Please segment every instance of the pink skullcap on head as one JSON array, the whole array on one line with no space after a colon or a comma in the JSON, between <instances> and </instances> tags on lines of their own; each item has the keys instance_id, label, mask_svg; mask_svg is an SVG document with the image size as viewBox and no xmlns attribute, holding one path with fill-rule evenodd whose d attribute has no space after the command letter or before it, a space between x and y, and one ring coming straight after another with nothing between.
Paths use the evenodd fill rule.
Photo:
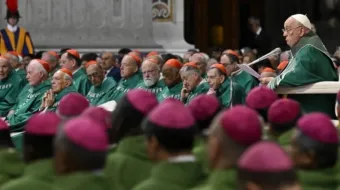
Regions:
<instances>
[{"instance_id":1,"label":"pink skullcap on head","mask_svg":"<svg viewBox=\"0 0 340 190\"><path fill-rule=\"evenodd\" d=\"M220 108L220 104L217 98L214 96L202 94L195 97L188 105L188 107L192 114L196 120L197 121L202 121L214 116L215 113L216 115L216 111Z\"/></svg>"},{"instance_id":2,"label":"pink skullcap on head","mask_svg":"<svg viewBox=\"0 0 340 190\"><path fill-rule=\"evenodd\" d=\"M241 156L238 162L238 167L246 170L252 172L274 172L287 171L293 169L293 162L285 151L277 144L273 142L269 142L263 141L264 142L259 142L253 145L244 152Z\"/></svg>"},{"instance_id":3,"label":"pink skullcap on head","mask_svg":"<svg viewBox=\"0 0 340 190\"><path fill-rule=\"evenodd\" d=\"M133 89L129 91L128 91L126 95L128 100L134 108L145 115L146 115L159 104L158 103L156 96L152 93L141 89Z\"/></svg>"},{"instance_id":4,"label":"pink skullcap on head","mask_svg":"<svg viewBox=\"0 0 340 190\"><path fill-rule=\"evenodd\" d=\"M182 129L191 127L195 125L195 120L191 113L189 109L184 106L183 104L176 101L167 101L161 103L152 110L148 116L149 121L161 127L168 128L178 129Z\"/></svg>"},{"instance_id":5,"label":"pink skullcap on head","mask_svg":"<svg viewBox=\"0 0 340 190\"><path fill-rule=\"evenodd\" d=\"M259 117L255 111L245 106L236 106L232 108L223 112L221 119L221 125L226 135L239 144L246 145L250 145L256 142L261 140L262 134L262 130L261 123Z\"/></svg>"},{"instance_id":6,"label":"pink skullcap on head","mask_svg":"<svg viewBox=\"0 0 340 190\"><path fill-rule=\"evenodd\" d=\"M297 125L299 129L300 129L302 133L311 138L322 143L337 144L339 142L336 128L332 122L330 117L322 113L311 113L305 115L298 120Z\"/></svg>"},{"instance_id":7,"label":"pink skullcap on head","mask_svg":"<svg viewBox=\"0 0 340 190\"><path fill-rule=\"evenodd\" d=\"M292 122L298 119L299 116L301 116L301 110L300 105L297 101L290 99L279 99L274 102L269 108L268 113L268 121L273 124L284 124Z\"/></svg>"},{"instance_id":8,"label":"pink skullcap on head","mask_svg":"<svg viewBox=\"0 0 340 190\"><path fill-rule=\"evenodd\" d=\"M70 141L79 146L88 150L93 151L106 151L108 147L109 144L108 139L106 132L106 131L103 126L96 122L90 119L83 117L77 117L79 118L72 119L65 123L64 128L64 132L66 136L69 140Z\"/></svg>"},{"instance_id":9,"label":"pink skullcap on head","mask_svg":"<svg viewBox=\"0 0 340 190\"><path fill-rule=\"evenodd\" d=\"M89 102L85 97L78 93L70 93L66 95L60 100L60 102L58 108L58 113L62 115L67 117L76 116L80 115L85 109L89 107L90 103Z\"/></svg>"},{"instance_id":10,"label":"pink skullcap on head","mask_svg":"<svg viewBox=\"0 0 340 190\"><path fill-rule=\"evenodd\" d=\"M272 90L265 86L259 86L261 87L256 87L249 92L246 98L246 105L251 108L254 109L264 109L269 108L269 107L272 103L278 99L278 97L276 93Z\"/></svg>"},{"instance_id":11,"label":"pink skullcap on head","mask_svg":"<svg viewBox=\"0 0 340 190\"><path fill-rule=\"evenodd\" d=\"M81 115L81 116L92 119L93 120L104 126L106 127L104 128L111 128L111 113L103 108L99 107L88 107Z\"/></svg>"},{"instance_id":12,"label":"pink skullcap on head","mask_svg":"<svg viewBox=\"0 0 340 190\"><path fill-rule=\"evenodd\" d=\"M9 130L9 127L7 123L2 119L0 119L0 131L5 130Z\"/></svg>"},{"instance_id":13,"label":"pink skullcap on head","mask_svg":"<svg viewBox=\"0 0 340 190\"><path fill-rule=\"evenodd\" d=\"M47 112L45 113L39 113L34 115L28 120L26 125L25 128L25 132L28 134L38 135L45 136L52 136L56 134L57 130L58 127L61 121L61 119L53 112Z\"/></svg>"}]
</instances>

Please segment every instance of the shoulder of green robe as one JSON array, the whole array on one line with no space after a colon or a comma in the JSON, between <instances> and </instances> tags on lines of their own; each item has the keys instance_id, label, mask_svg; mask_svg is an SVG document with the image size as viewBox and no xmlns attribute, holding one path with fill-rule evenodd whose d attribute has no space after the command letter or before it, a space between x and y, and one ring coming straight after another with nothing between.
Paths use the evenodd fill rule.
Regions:
<instances>
[{"instance_id":1,"label":"shoulder of green robe","mask_svg":"<svg viewBox=\"0 0 340 190\"><path fill-rule=\"evenodd\" d=\"M27 177L24 177L13 180L12 180L2 186L1 185L1 190L18 190L25 189L29 190L34 189L39 189L52 190L53 188L52 184L50 183L35 179Z\"/></svg>"},{"instance_id":2,"label":"shoulder of green robe","mask_svg":"<svg viewBox=\"0 0 340 190\"><path fill-rule=\"evenodd\" d=\"M298 175L300 183L303 188L303 189L314 190L326 189L330 189L332 190L337 188L339 183L338 176L338 170L337 166L332 168L316 170L298 170Z\"/></svg>"},{"instance_id":3,"label":"shoulder of green robe","mask_svg":"<svg viewBox=\"0 0 340 190\"><path fill-rule=\"evenodd\" d=\"M0 163L2 163L0 166L0 175L6 175L11 177L12 178L21 176L23 174L25 166L18 152L13 148L8 148L6 149L1 149L0 152Z\"/></svg>"}]
</instances>

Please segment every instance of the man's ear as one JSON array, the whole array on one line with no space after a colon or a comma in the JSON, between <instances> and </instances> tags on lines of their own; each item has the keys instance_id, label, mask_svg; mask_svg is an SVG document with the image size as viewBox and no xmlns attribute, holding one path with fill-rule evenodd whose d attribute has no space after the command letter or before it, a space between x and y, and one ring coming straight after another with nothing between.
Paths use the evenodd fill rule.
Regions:
<instances>
[{"instance_id":1,"label":"man's ear","mask_svg":"<svg viewBox=\"0 0 340 190\"><path fill-rule=\"evenodd\" d=\"M227 78L223 75L221 75L220 77L220 81L222 84L225 80Z\"/></svg>"}]
</instances>

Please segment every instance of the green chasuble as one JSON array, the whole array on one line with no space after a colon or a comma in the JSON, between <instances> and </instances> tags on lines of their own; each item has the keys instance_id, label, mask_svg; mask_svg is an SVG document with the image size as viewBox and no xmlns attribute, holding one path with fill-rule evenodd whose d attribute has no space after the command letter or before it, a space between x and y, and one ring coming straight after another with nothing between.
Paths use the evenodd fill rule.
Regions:
<instances>
[{"instance_id":1,"label":"green chasuble","mask_svg":"<svg viewBox=\"0 0 340 190\"><path fill-rule=\"evenodd\" d=\"M146 86L144 82L139 83L136 88L142 89L152 93L154 94L158 97L162 92L165 87L164 80L159 80L157 83L152 86Z\"/></svg>"},{"instance_id":2,"label":"green chasuble","mask_svg":"<svg viewBox=\"0 0 340 190\"><path fill-rule=\"evenodd\" d=\"M193 148L192 152L194 155L197 161L197 162L201 163L202 167L202 171L208 176L209 172L209 166L208 155L206 147L207 147L204 137L200 136L197 136L195 140L194 148Z\"/></svg>"},{"instance_id":3,"label":"green chasuble","mask_svg":"<svg viewBox=\"0 0 340 190\"><path fill-rule=\"evenodd\" d=\"M127 79L123 79L123 77L119 82L116 88L113 98L113 100L118 101L130 90L134 88L142 81L141 74L138 72L134 74L134 75Z\"/></svg>"},{"instance_id":4,"label":"green chasuble","mask_svg":"<svg viewBox=\"0 0 340 190\"><path fill-rule=\"evenodd\" d=\"M189 94L187 98L184 103L187 104L189 104L192 99L201 94L206 94L209 90L210 87L206 80L203 79L198 86L195 87Z\"/></svg>"},{"instance_id":5,"label":"green chasuble","mask_svg":"<svg viewBox=\"0 0 340 190\"><path fill-rule=\"evenodd\" d=\"M317 170L298 170L298 173L299 181L303 189L310 190L337 190L337 189L339 182L337 174L338 174L338 168L334 167L334 168L325 169Z\"/></svg>"},{"instance_id":6,"label":"green chasuble","mask_svg":"<svg viewBox=\"0 0 340 190\"><path fill-rule=\"evenodd\" d=\"M90 81L89 81L85 71L81 68L78 69L78 70L73 73L73 83L77 91L84 96L86 96L92 85L91 85Z\"/></svg>"},{"instance_id":7,"label":"green chasuble","mask_svg":"<svg viewBox=\"0 0 340 190\"><path fill-rule=\"evenodd\" d=\"M310 31L306 36L302 37L300 41L293 47L291 49L292 58L283 72L270 82L268 85L272 90L279 86L286 87L291 87L300 86L323 81L338 81L337 72L330 57L328 52L317 35ZM336 94L302 94L300 95L288 95L288 98L294 99L300 103L304 113L317 112L323 112L335 119L334 106L335 106Z\"/></svg>"},{"instance_id":8,"label":"green chasuble","mask_svg":"<svg viewBox=\"0 0 340 190\"><path fill-rule=\"evenodd\" d=\"M241 85L247 94L248 92L259 84L258 80L251 75L243 71L241 71L235 74L235 75L231 77L233 81L234 81L240 85L240 87Z\"/></svg>"},{"instance_id":9,"label":"green chasuble","mask_svg":"<svg viewBox=\"0 0 340 190\"><path fill-rule=\"evenodd\" d=\"M190 189L201 183L204 179L205 176L202 171L202 165L197 162L185 161L175 161L173 162L163 161L153 166L150 177L146 180L134 187L133 190L183 190Z\"/></svg>"},{"instance_id":10,"label":"green chasuble","mask_svg":"<svg viewBox=\"0 0 340 190\"><path fill-rule=\"evenodd\" d=\"M11 108L14 106L17 100L17 97L24 86L23 80L17 75L16 75L13 70L8 76L6 79L0 81L0 117L6 117Z\"/></svg>"},{"instance_id":11,"label":"green chasuble","mask_svg":"<svg viewBox=\"0 0 340 190\"><path fill-rule=\"evenodd\" d=\"M195 187L193 190L217 190L221 189L226 190L235 190L237 185L236 178L236 170L232 169L226 170L215 169L217 170L212 171L206 184Z\"/></svg>"},{"instance_id":12,"label":"green chasuble","mask_svg":"<svg viewBox=\"0 0 340 190\"><path fill-rule=\"evenodd\" d=\"M177 99L180 100L181 96L181 92L183 85L183 83L181 82L175 85L176 86L170 87L170 88L166 86L163 90L157 97L158 101L161 102L166 99L171 98Z\"/></svg>"},{"instance_id":13,"label":"green chasuble","mask_svg":"<svg viewBox=\"0 0 340 190\"><path fill-rule=\"evenodd\" d=\"M107 180L102 173L98 172L76 172L78 173L74 173L66 175L60 176L56 176L53 184L54 190L114 190L112 187L111 189L107 181Z\"/></svg>"},{"instance_id":14,"label":"green chasuble","mask_svg":"<svg viewBox=\"0 0 340 190\"><path fill-rule=\"evenodd\" d=\"M71 85L71 86L65 88L61 91L59 93L55 94L55 99L54 103L50 108L49 106L48 111L56 112L54 111L56 111L60 101L64 96L68 94L73 92L77 92L77 91L74 86L75 85Z\"/></svg>"},{"instance_id":15,"label":"green chasuble","mask_svg":"<svg viewBox=\"0 0 340 190\"><path fill-rule=\"evenodd\" d=\"M7 119L9 123L11 131L20 131L24 128L23 127L26 122L34 113L38 112L39 109L41 105L42 99L43 96L45 92L51 88L51 84L49 80L43 81L40 85L33 87L28 84L26 85L19 95L18 98L17 102L13 108L14 112L14 113L10 115Z\"/></svg>"},{"instance_id":16,"label":"green chasuble","mask_svg":"<svg viewBox=\"0 0 340 190\"><path fill-rule=\"evenodd\" d=\"M224 108L228 108L231 106L232 106L245 103L246 93L243 87L238 84L237 82L233 81L230 79L226 79L222 84L218 90L216 91L216 95L219 100L221 104Z\"/></svg>"},{"instance_id":17,"label":"green chasuble","mask_svg":"<svg viewBox=\"0 0 340 190\"><path fill-rule=\"evenodd\" d=\"M105 79L104 79L101 85L97 86L98 87L92 86L90 89L90 90L87 95L86 98L90 101L91 105L95 106L100 105L109 101L113 100L113 96L116 88L117 83L116 82L113 78L109 77Z\"/></svg>"},{"instance_id":18,"label":"green chasuble","mask_svg":"<svg viewBox=\"0 0 340 190\"><path fill-rule=\"evenodd\" d=\"M20 177L23 174L24 170L24 164L17 151L14 151L16 150L12 148L8 148L6 149L1 149L0 152L0 164L1 162L0 169L0 185L2 185L7 182L11 180L13 180Z\"/></svg>"},{"instance_id":19,"label":"green chasuble","mask_svg":"<svg viewBox=\"0 0 340 190\"><path fill-rule=\"evenodd\" d=\"M106 167L104 172L107 177L111 187L115 190L130 190L135 186L149 177L153 165L151 161L149 160L145 144L145 136L137 136L135 137L125 137L119 144L115 152L108 156Z\"/></svg>"},{"instance_id":20,"label":"green chasuble","mask_svg":"<svg viewBox=\"0 0 340 190\"><path fill-rule=\"evenodd\" d=\"M14 190L29 189L27 190L34 189L52 189L53 187L52 185L54 177L54 171L52 161L52 159L45 159L43 160L39 160L34 162L27 165L25 169L24 174L22 177L15 180L13 180L3 185L0 189L3 190Z\"/></svg>"},{"instance_id":21,"label":"green chasuble","mask_svg":"<svg viewBox=\"0 0 340 190\"><path fill-rule=\"evenodd\" d=\"M16 69L14 70L15 74L16 74L21 78L25 86L28 82L26 78L26 74L27 75L25 70L23 69Z\"/></svg>"}]
</instances>

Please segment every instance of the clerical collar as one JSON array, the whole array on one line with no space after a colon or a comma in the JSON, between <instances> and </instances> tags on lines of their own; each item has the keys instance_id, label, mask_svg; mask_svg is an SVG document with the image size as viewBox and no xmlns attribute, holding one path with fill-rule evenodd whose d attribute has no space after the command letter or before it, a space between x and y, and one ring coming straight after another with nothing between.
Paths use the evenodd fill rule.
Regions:
<instances>
[{"instance_id":1,"label":"clerical collar","mask_svg":"<svg viewBox=\"0 0 340 190\"><path fill-rule=\"evenodd\" d=\"M262 31L262 27L259 27L259 28L256 33L256 35L260 35L261 31Z\"/></svg>"},{"instance_id":2,"label":"clerical collar","mask_svg":"<svg viewBox=\"0 0 340 190\"><path fill-rule=\"evenodd\" d=\"M177 156L168 158L168 162L173 163L178 163L191 162L195 162L196 160L195 156L191 155L181 155Z\"/></svg>"},{"instance_id":3,"label":"clerical collar","mask_svg":"<svg viewBox=\"0 0 340 190\"><path fill-rule=\"evenodd\" d=\"M7 29L11 31L12 32L16 32L18 28L18 26L17 25L13 26L12 26L9 24L7 24Z\"/></svg>"}]
</instances>

